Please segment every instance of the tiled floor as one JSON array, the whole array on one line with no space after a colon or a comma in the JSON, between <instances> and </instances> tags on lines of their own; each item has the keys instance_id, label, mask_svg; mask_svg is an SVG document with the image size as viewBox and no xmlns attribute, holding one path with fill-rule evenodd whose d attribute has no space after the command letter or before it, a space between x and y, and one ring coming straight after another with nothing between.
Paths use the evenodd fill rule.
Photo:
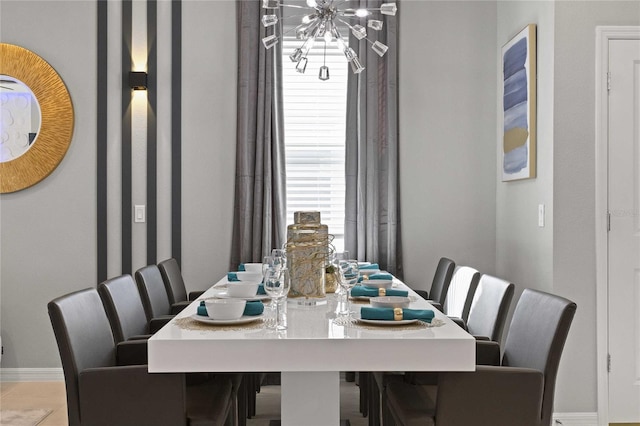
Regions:
<instances>
[{"instance_id":1,"label":"tiled floor","mask_svg":"<svg viewBox=\"0 0 640 426\"><path fill-rule=\"evenodd\" d=\"M2 382L0 386L0 400L1 408L7 410L46 408L53 411L38 426L67 426L67 421L65 388L63 382ZM257 398L256 416L247 422L248 426L268 426L270 419L279 418L280 386L263 386L261 391ZM364 426L368 421L358 412L359 388L352 382L343 382L341 384L341 418L350 420L351 426Z\"/></svg>"}]
</instances>

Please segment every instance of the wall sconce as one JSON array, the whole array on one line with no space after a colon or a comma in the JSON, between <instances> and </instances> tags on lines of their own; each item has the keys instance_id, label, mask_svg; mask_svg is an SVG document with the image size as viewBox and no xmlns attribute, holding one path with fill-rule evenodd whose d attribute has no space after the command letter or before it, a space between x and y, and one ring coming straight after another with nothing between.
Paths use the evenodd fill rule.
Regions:
<instances>
[{"instance_id":1,"label":"wall sconce","mask_svg":"<svg viewBox=\"0 0 640 426\"><path fill-rule=\"evenodd\" d=\"M147 90L147 72L131 71L129 74L129 85L131 89L136 90Z\"/></svg>"}]
</instances>

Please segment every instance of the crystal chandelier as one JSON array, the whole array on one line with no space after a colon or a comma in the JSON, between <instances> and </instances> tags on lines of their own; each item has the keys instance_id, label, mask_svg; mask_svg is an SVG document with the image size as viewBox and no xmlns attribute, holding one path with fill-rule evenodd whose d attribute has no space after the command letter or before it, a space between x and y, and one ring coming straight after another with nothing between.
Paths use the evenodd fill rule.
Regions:
<instances>
[{"instance_id":1,"label":"crystal chandelier","mask_svg":"<svg viewBox=\"0 0 640 426\"><path fill-rule=\"evenodd\" d=\"M267 30L271 26L275 32L264 37L262 41L267 50L279 43L279 37L275 33L276 24L282 19L277 14L281 7L300 9L303 14L294 16L290 18L301 18L301 23L286 33L295 31L296 38L302 43L289 57L296 66L296 70L303 74L306 70L309 52L313 47L317 39L324 39L325 47L334 41L339 50L343 52L354 74L359 74L365 69L354 50L344 41L338 27L347 27L358 40L365 40L370 44L373 51L383 58L389 47L379 41L371 41L367 36L367 28L354 20L359 22L364 18L373 16L383 18L379 15L395 16L397 11L396 3L382 3L379 8L339 8L352 0L306 0L306 6L301 4L284 4L284 0L263 0L263 8L265 12L262 17L262 23ZM383 21L379 19L367 19L367 27L372 30L379 31L383 29ZM329 80L329 69L325 64L319 68L319 80Z\"/></svg>"}]
</instances>

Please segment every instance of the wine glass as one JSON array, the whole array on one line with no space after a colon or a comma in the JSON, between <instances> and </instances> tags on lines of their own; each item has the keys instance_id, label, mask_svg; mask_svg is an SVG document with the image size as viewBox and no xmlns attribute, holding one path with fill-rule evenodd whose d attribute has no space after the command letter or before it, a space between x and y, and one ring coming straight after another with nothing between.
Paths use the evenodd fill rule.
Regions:
<instances>
[{"instance_id":1,"label":"wine glass","mask_svg":"<svg viewBox=\"0 0 640 426\"><path fill-rule=\"evenodd\" d=\"M286 250L284 249L273 249L271 253L271 255L274 259L274 265L284 268L286 267Z\"/></svg>"},{"instance_id":2,"label":"wine glass","mask_svg":"<svg viewBox=\"0 0 640 426\"><path fill-rule=\"evenodd\" d=\"M267 269L264 284L265 292L272 298L276 309L276 313L275 330L284 330L288 327L281 322L280 313L280 302L287 297L288 292L290 288L290 276L287 268L277 268L271 267Z\"/></svg>"},{"instance_id":3,"label":"wine glass","mask_svg":"<svg viewBox=\"0 0 640 426\"><path fill-rule=\"evenodd\" d=\"M349 290L357 284L359 276L358 260L348 259L350 260L339 260L339 273L340 281L339 283L343 290L344 295L343 296L344 303L341 305L344 309L339 312L340 315L346 316L350 316Z\"/></svg>"}]
</instances>

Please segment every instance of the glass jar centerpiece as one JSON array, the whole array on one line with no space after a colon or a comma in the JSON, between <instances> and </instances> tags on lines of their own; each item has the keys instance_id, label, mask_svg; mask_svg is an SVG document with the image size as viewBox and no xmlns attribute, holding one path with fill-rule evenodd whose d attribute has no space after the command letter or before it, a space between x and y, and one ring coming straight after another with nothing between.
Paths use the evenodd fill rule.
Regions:
<instances>
[{"instance_id":1,"label":"glass jar centerpiece","mask_svg":"<svg viewBox=\"0 0 640 426\"><path fill-rule=\"evenodd\" d=\"M294 224L287 226L287 242L286 246L287 260L291 278L291 285L288 296L289 302L305 305L326 304L325 281L325 271L329 250L329 240L328 227L320 223L320 212L294 212Z\"/></svg>"}]
</instances>

